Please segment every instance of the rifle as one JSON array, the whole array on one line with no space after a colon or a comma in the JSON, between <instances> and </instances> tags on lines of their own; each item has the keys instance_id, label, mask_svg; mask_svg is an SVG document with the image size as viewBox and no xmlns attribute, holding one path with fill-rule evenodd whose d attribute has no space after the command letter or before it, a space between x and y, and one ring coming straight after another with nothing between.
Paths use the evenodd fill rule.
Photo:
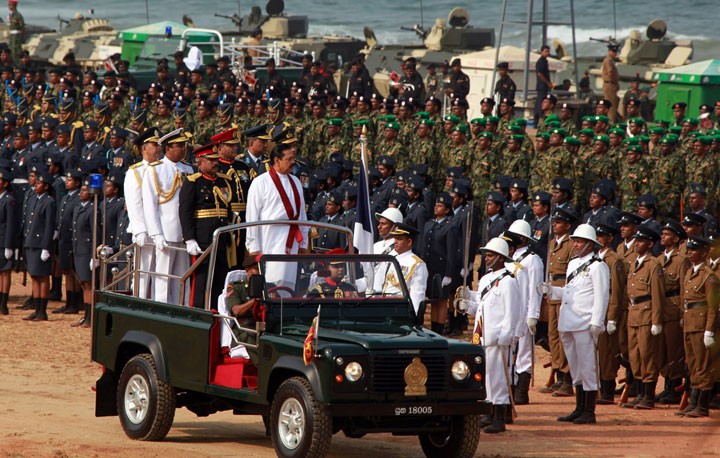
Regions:
<instances>
[{"instance_id":1,"label":"rifle","mask_svg":"<svg viewBox=\"0 0 720 458\"><path fill-rule=\"evenodd\" d=\"M548 380L545 385L545 387L550 388L555 382L555 371L551 369ZM551 367L551 362L549 362L545 364L544 363L543 368L546 368Z\"/></svg>"},{"instance_id":2,"label":"rifle","mask_svg":"<svg viewBox=\"0 0 720 458\"><path fill-rule=\"evenodd\" d=\"M231 20L236 26L240 27L242 24L242 18L236 13L235 12L232 16L216 13L215 12L214 16Z\"/></svg>"}]
</instances>

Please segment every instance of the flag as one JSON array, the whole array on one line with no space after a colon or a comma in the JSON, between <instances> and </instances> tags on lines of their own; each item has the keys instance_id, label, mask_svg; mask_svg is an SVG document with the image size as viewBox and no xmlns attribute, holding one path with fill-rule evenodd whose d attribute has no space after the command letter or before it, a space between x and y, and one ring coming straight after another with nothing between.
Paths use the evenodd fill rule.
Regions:
<instances>
[{"instance_id":1,"label":"flag","mask_svg":"<svg viewBox=\"0 0 720 458\"><path fill-rule=\"evenodd\" d=\"M360 172L358 178L358 192L356 208L357 214L353 230L353 245L359 254L372 254L374 241L373 233L372 214L371 215L368 175L367 156L364 150L361 156Z\"/></svg>"},{"instance_id":2,"label":"flag","mask_svg":"<svg viewBox=\"0 0 720 458\"><path fill-rule=\"evenodd\" d=\"M400 78L400 75L393 71L390 75L389 78L392 82L396 83L399 82Z\"/></svg>"},{"instance_id":3,"label":"flag","mask_svg":"<svg viewBox=\"0 0 720 458\"><path fill-rule=\"evenodd\" d=\"M313 361L315 354L315 348L317 345L319 327L320 317L320 306L319 304L316 317L313 320L308 331L308 333L304 341L303 350L303 360L305 365L309 365Z\"/></svg>"}]
</instances>

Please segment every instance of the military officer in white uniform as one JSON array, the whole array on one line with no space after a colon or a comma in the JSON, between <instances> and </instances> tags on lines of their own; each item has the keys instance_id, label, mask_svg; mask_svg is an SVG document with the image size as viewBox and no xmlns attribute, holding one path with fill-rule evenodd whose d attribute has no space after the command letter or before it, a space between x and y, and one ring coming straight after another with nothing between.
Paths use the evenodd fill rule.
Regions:
<instances>
[{"instance_id":1,"label":"military officer in white uniform","mask_svg":"<svg viewBox=\"0 0 720 458\"><path fill-rule=\"evenodd\" d=\"M507 232L518 239L518 244L513 254L514 263L519 263L523 268L524 275L517 280L522 279L521 287L526 293L526 300L522 303L526 304L525 319L519 321L520 331L515 366L515 371L517 375L517 387L515 393L515 403L521 405L529 403L529 388L534 360L533 356L534 336L541 306L542 294L538 287L542 283L544 270L543 263L540 257L530 249L528 243L532 238L531 226L526 220L517 220L511 224Z\"/></svg>"},{"instance_id":2,"label":"military officer in white uniform","mask_svg":"<svg viewBox=\"0 0 720 458\"><path fill-rule=\"evenodd\" d=\"M180 128L160 138L159 143L164 151L165 157L161 160L151 163L143 178L142 197L147 232L155 246L155 271L160 274L183 275L189 266L189 257L185 250L179 216L179 192L184 176L194 173L192 167L181 160L186 157L186 149L189 139ZM153 280L153 300L174 304L180 304L180 282L158 274ZM168 247L182 248L182 250L172 250ZM189 299L186 292L185 299Z\"/></svg>"},{"instance_id":3,"label":"military officer in white uniform","mask_svg":"<svg viewBox=\"0 0 720 458\"><path fill-rule=\"evenodd\" d=\"M398 223L402 223L403 219L403 216L400 210L396 208L387 208L381 213L375 213L375 216L378 221L378 233L380 240L374 243L373 250L373 254L390 254L394 247L394 240L390 233Z\"/></svg>"},{"instance_id":4,"label":"military officer in white uniform","mask_svg":"<svg viewBox=\"0 0 720 458\"><path fill-rule=\"evenodd\" d=\"M422 313L421 306L425 298L425 293L427 285L428 273L427 267L424 261L413 253L412 249L413 243L413 239L417 236L418 232L415 228L403 223L398 223L390 233L394 240L394 248L395 256L402 269L402 274L405 280L416 315ZM382 291L383 294L392 295L401 295L401 290L394 270L390 268L390 272L385 276ZM417 317L421 320L422 316Z\"/></svg>"},{"instance_id":5,"label":"military officer in white uniform","mask_svg":"<svg viewBox=\"0 0 720 458\"><path fill-rule=\"evenodd\" d=\"M590 224L580 224L572 236L574 258L568 264L565 287L557 287L544 282L543 290L548 292L550 300L561 300L558 328L569 365L576 394L576 408L569 416L559 417L557 421L570 422L577 424L594 424L598 385L598 365L597 344L599 336L604 330L604 323L609 300L610 275L608 266L594 254L594 249L601 246L597 240L595 230Z\"/></svg>"},{"instance_id":6,"label":"military officer in white uniform","mask_svg":"<svg viewBox=\"0 0 720 458\"><path fill-rule=\"evenodd\" d=\"M134 142L141 152L142 161L131 166L126 175L124 183L124 193L129 221L128 232L132 234L132 238L139 248L136 253L140 258L140 271L154 271L154 247L146 244L148 240L147 228L143 211L142 189L143 179L150 163L154 163L160 158L159 134L156 128L151 128L144 131ZM150 286L149 275L140 273L137 287L138 297L143 298L150 298Z\"/></svg>"},{"instance_id":7,"label":"military officer in white uniform","mask_svg":"<svg viewBox=\"0 0 720 458\"><path fill-rule=\"evenodd\" d=\"M505 267L505 262L512 262L507 242L500 238L493 238L480 250L484 253L487 272L479 281L477 291L472 293L473 299L469 305L468 314L475 314L472 342L485 346L486 366L485 379L488 399L494 405L492 418L484 418L484 433L497 433L505 431L506 415L510 409L511 403L509 388L510 347L515 336L515 322L522 320L523 306L521 299L519 283Z\"/></svg>"}]
</instances>

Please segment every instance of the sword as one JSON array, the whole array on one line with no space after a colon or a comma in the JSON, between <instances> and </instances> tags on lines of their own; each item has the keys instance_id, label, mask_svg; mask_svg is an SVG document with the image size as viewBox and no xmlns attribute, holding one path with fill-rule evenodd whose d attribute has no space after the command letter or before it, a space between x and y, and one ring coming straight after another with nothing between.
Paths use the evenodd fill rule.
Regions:
<instances>
[{"instance_id":1,"label":"sword","mask_svg":"<svg viewBox=\"0 0 720 458\"><path fill-rule=\"evenodd\" d=\"M466 228L464 248L463 267L464 272L462 285L457 288L453 302L454 314L456 317L458 312L464 314L468 307L468 302L470 298L469 290L471 289L467 286L467 279L470 269L469 262L472 228L473 203L471 202L467 204L468 208L466 222Z\"/></svg>"},{"instance_id":2,"label":"sword","mask_svg":"<svg viewBox=\"0 0 720 458\"><path fill-rule=\"evenodd\" d=\"M511 387L510 379L507 364L509 361L507 357L507 353L504 346L500 346L501 350L501 354L503 358L503 368L504 372L511 405L512 415L513 420L517 418L517 413L515 407L514 396Z\"/></svg>"}]
</instances>

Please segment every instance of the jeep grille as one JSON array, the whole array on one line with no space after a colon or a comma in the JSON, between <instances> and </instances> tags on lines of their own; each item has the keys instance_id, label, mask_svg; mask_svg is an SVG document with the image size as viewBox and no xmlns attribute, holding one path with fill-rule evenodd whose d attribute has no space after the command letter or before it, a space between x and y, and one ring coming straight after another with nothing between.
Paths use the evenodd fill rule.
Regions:
<instances>
[{"instance_id":1,"label":"jeep grille","mask_svg":"<svg viewBox=\"0 0 720 458\"><path fill-rule=\"evenodd\" d=\"M406 355L393 353L377 353L371 356L371 391L379 393L403 393L406 385L404 378L405 369L417 355ZM448 360L446 355L438 354L425 354L420 356L422 363L427 367L428 375L426 386L428 392L440 392L446 390L448 371Z\"/></svg>"}]
</instances>

